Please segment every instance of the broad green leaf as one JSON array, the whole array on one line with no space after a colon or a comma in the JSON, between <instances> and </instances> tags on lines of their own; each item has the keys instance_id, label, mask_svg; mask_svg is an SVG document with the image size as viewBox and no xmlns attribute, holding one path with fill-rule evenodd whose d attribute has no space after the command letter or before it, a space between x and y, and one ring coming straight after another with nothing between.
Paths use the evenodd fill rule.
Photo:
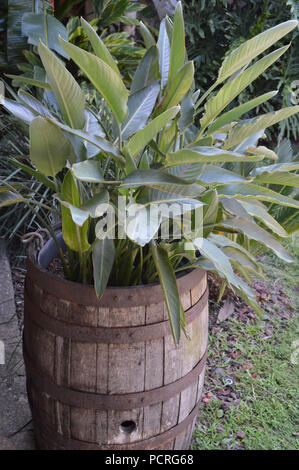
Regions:
<instances>
[{"instance_id":1,"label":"broad green leaf","mask_svg":"<svg viewBox=\"0 0 299 470\"><path fill-rule=\"evenodd\" d=\"M232 110L225 113L218 118L209 126L208 130L207 135L211 135L226 125L232 122L236 121L243 115L248 112L252 109L255 108L275 96L279 92L275 91L271 91L249 101L237 107Z\"/></svg>"},{"instance_id":2,"label":"broad green leaf","mask_svg":"<svg viewBox=\"0 0 299 470\"><path fill-rule=\"evenodd\" d=\"M261 74L267 69L284 53L285 53L289 46L285 46L269 54L244 71L244 72L223 86L218 93L207 102L205 106L205 112L200 122L201 126L201 131L197 139L201 136L203 131L230 103Z\"/></svg>"},{"instance_id":3,"label":"broad green leaf","mask_svg":"<svg viewBox=\"0 0 299 470\"><path fill-rule=\"evenodd\" d=\"M198 181L209 185L212 184L226 184L242 182L247 182L246 178L243 177L238 174L232 172L221 167L214 165L206 165L201 173L198 177Z\"/></svg>"},{"instance_id":4,"label":"broad green leaf","mask_svg":"<svg viewBox=\"0 0 299 470\"><path fill-rule=\"evenodd\" d=\"M21 102L25 104L32 112L44 117L52 117L52 116L48 108L42 103L33 96L25 91L20 89L18 92L18 96Z\"/></svg>"},{"instance_id":5,"label":"broad green leaf","mask_svg":"<svg viewBox=\"0 0 299 470\"><path fill-rule=\"evenodd\" d=\"M85 160L87 161L77 163L72 166L72 172L75 178L81 181L97 183L101 183L104 182L104 177L102 169L99 161L91 160Z\"/></svg>"},{"instance_id":6,"label":"broad green leaf","mask_svg":"<svg viewBox=\"0 0 299 470\"><path fill-rule=\"evenodd\" d=\"M230 132L227 139L224 144L224 149L229 149L243 141L249 137L283 120L288 118L293 115L299 113L299 106L292 106L287 108L284 108L278 111L265 114L253 119L239 124L234 127Z\"/></svg>"},{"instance_id":7,"label":"broad green leaf","mask_svg":"<svg viewBox=\"0 0 299 470\"><path fill-rule=\"evenodd\" d=\"M73 149L69 141L62 131L43 117L37 117L31 121L29 130L30 136L30 158L32 163L39 171L45 175L54 177L57 173L63 169L73 153Z\"/></svg>"},{"instance_id":8,"label":"broad green leaf","mask_svg":"<svg viewBox=\"0 0 299 470\"><path fill-rule=\"evenodd\" d=\"M162 248L153 244L151 246L151 250L153 258L160 282L162 288L171 326L173 337L176 344L178 344L180 339L180 327L181 305L175 274L169 260L167 252Z\"/></svg>"},{"instance_id":9,"label":"broad green leaf","mask_svg":"<svg viewBox=\"0 0 299 470\"><path fill-rule=\"evenodd\" d=\"M220 69L217 82L222 82L251 62L255 58L291 31L298 25L297 21L292 20L280 24L263 32L242 44L236 49L231 52L225 59Z\"/></svg>"},{"instance_id":10,"label":"broad green leaf","mask_svg":"<svg viewBox=\"0 0 299 470\"><path fill-rule=\"evenodd\" d=\"M209 237L217 246L222 247L233 247L237 249L247 256L251 261L253 263L257 265L258 266L257 262L254 256L249 252L241 245L237 243L222 235L212 233Z\"/></svg>"},{"instance_id":11,"label":"broad green leaf","mask_svg":"<svg viewBox=\"0 0 299 470\"><path fill-rule=\"evenodd\" d=\"M62 223L62 228L63 238L68 247L74 251L83 253L88 250L90 246L88 240L89 220L85 221L82 226L77 225L74 221L78 215L80 223L82 222L80 215L86 214L84 211L76 212L75 208L79 208L81 205L80 195L75 181L70 170L65 175L61 189L61 199L69 204L71 206L67 207L63 204L61 205ZM70 207L73 209L71 213Z\"/></svg>"},{"instance_id":12,"label":"broad green leaf","mask_svg":"<svg viewBox=\"0 0 299 470\"><path fill-rule=\"evenodd\" d=\"M11 113L17 118L27 123L28 124L30 124L33 119L37 117L37 113L30 109L28 107L21 103L5 98L1 100L1 103L5 109Z\"/></svg>"},{"instance_id":13,"label":"broad green leaf","mask_svg":"<svg viewBox=\"0 0 299 470\"><path fill-rule=\"evenodd\" d=\"M149 123L142 129L130 138L126 145L127 150L131 155L134 159L140 151L142 151L149 142L156 137L157 134L176 116L180 109L179 107L173 107L160 115L154 119Z\"/></svg>"},{"instance_id":14,"label":"broad green leaf","mask_svg":"<svg viewBox=\"0 0 299 470\"><path fill-rule=\"evenodd\" d=\"M251 217L246 210L239 201L235 198L231 198L221 197L220 200L223 207L225 211L231 214L242 218L246 218L252 221L252 217Z\"/></svg>"},{"instance_id":15,"label":"broad green leaf","mask_svg":"<svg viewBox=\"0 0 299 470\"><path fill-rule=\"evenodd\" d=\"M198 147L189 147L173 152L167 154L166 159L167 164L169 167L184 164L190 164L202 162L204 163L223 162L243 162L241 161L252 162L259 161L263 159L263 157L257 156L250 156L235 152L231 151L227 151L214 147L208 147L200 146Z\"/></svg>"},{"instance_id":16,"label":"broad green leaf","mask_svg":"<svg viewBox=\"0 0 299 470\"><path fill-rule=\"evenodd\" d=\"M61 46L58 40L59 34L63 39L67 40L67 31L64 25L53 16L48 14L32 12L33 13L25 13L22 17L22 34L28 37L28 43L33 45L38 46L40 41L47 45L50 49L54 50L67 59L69 58Z\"/></svg>"},{"instance_id":17,"label":"broad green leaf","mask_svg":"<svg viewBox=\"0 0 299 470\"><path fill-rule=\"evenodd\" d=\"M267 188L256 185L251 183L245 184L239 183L241 184L234 184L226 185L218 189L219 196L243 198L257 199L258 200L291 207L299 208L299 202L294 199L288 197L280 194Z\"/></svg>"},{"instance_id":18,"label":"broad green leaf","mask_svg":"<svg viewBox=\"0 0 299 470\"><path fill-rule=\"evenodd\" d=\"M141 206L133 204L128 207L127 212L127 217L125 229L126 235L133 241L142 247L149 243L152 240L159 228L162 220L162 217L158 205Z\"/></svg>"},{"instance_id":19,"label":"broad green leaf","mask_svg":"<svg viewBox=\"0 0 299 470\"><path fill-rule=\"evenodd\" d=\"M284 229L271 215L268 211L266 206L259 201L255 200L245 199L241 199L237 201L241 204L248 214L258 219L275 233L281 237L287 237L288 235Z\"/></svg>"},{"instance_id":20,"label":"broad green leaf","mask_svg":"<svg viewBox=\"0 0 299 470\"><path fill-rule=\"evenodd\" d=\"M192 84L194 77L194 67L193 62L187 62L182 68L178 70L169 85L165 96L157 109L159 113L179 104L182 99L189 90Z\"/></svg>"},{"instance_id":21,"label":"broad green leaf","mask_svg":"<svg viewBox=\"0 0 299 470\"><path fill-rule=\"evenodd\" d=\"M107 286L112 268L114 263L115 253L114 240L109 238L105 238L101 240L98 240L93 250L92 256L93 264L94 281L96 294L98 298L101 298Z\"/></svg>"},{"instance_id":22,"label":"broad green leaf","mask_svg":"<svg viewBox=\"0 0 299 470\"><path fill-rule=\"evenodd\" d=\"M109 192L106 190L101 190L101 191L97 193L86 202L81 208L89 213L90 217L95 218L99 217L104 214L103 213L101 209L107 204L109 203Z\"/></svg>"},{"instance_id":23,"label":"broad green leaf","mask_svg":"<svg viewBox=\"0 0 299 470\"><path fill-rule=\"evenodd\" d=\"M152 46L147 52L142 59L135 73L130 90L131 95L132 94L148 86L154 82L159 79L159 72L158 51L156 46Z\"/></svg>"},{"instance_id":24,"label":"broad green leaf","mask_svg":"<svg viewBox=\"0 0 299 470\"><path fill-rule=\"evenodd\" d=\"M62 45L65 50L73 60L102 95L108 104L118 123L121 124L126 119L128 111L127 104L128 96L128 92L119 75L108 65L101 59L90 53L74 45L60 39Z\"/></svg>"},{"instance_id":25,"label":"broad green leaf","mask_svg":"<svg viewBox=\"0 0 299 470\"><path fill-rule=\"evenodd\" d=\"M194 121L194 102L190 92L182 99L181 104L181 110L180 114L181 114L180 118L178 121L178 127L180 131L184 131L192 125Z\"/></svg>"},{"instance_id":26,"label":"broad green leaf","mask_svg":"<svg viewBox=\"0 0 299 470\"><path fill-rule=\"evenodd\" d=\"M229 259L234 266L234 262L238 263L245 268L252 268L253 272L256 273L258 268L257 262L253 263L250 256L249 254L249 256L237 248L240 248L238 247L226 246L228 247L223 248L223 252Z\"/></svg>"},{"instance_id":27,"label":"broad green leaf","mask_svg":"<svg viewBox=\"0 0 299 470\"><path fill-rule=\"evenodd\" d=\"M161 186L166 187L176 185L187 186L191 184L189 182L181 178L176 177L167 173L163 171L152 169L147 170L145 169L139 169L129 174L126 178L122 180L120 187L123 188L132 188L144 186Z\"/></svg>"},{"instance_id":28,"label":"broad green leaf","mask_svg":"<svg viewBox=\"0 0 299 470\"><path fill-rule=\"evenodd\" d=\"M291 262L294 260L292 258L281 244L272 236L269 233L254 222L247 219L240 218L236 217L237 218L223 220L221 224L225 227L231 228L247 236L249 239L257 241L268 247L270 249L278 256L282 259L287 262Z\"/></svg>"},{"instance_id":29,"label":"broad green leaf","mask_svg":"<svg viewBox=\"0 0 299 470\"><path fill-rule=\"evenodd\" d=\"M60 203L62 207L67 208L70 212L73 221L77 226L82 227L89 217L89 213L86 211L82 209L77 207L66 201L58 194L53 195Z\"/></svg>"},{"instance_id":30,"label":"broad green leaf","mask_svg":"<svg viewBox=\"0 0 299 470\"><path fill-rule=\"evenodd\" d=\"M264 171L266 172L261 173L254 178L253 182L258 184L263 183L269 184L273 184L285 186L290 186L299 188L299 174L291 173L290 173L286 171L280 171L270 172Z\"/></svg>"},{"instance_id":31,"label":"broad green leaf","mask_svg":"<svg viewBox=\"0 0 299 470\"><path fill-rule=\"evenodd\" d=\"M259 176L259 175L267 172L268 173L274 173L278 171L280 172L285 171L289 171L298 170L299 168L299 161L295 161L291 162L279 163L262 167L257 168L252 171L251 174L252 177Z\"/></svg>"},{"instance_id":32,"label":"broad green leaf","mask_svg":"<svg viewBox=\"0 0 299 470\"><path fill-rule=\"evenodd\" d=\"M160 25L159 35L157 45L159 53L159 66L161 81L161 85L162 89L167 85L169 73L170 55L170 43L166 27L166 21L167 20L163 19Z\"/></svg>"},{"instance_id":33,"label":"broad green leaf","mask_svg":"<svg viewBox=\"0 0 299 470\"><path fill-rule=\"evenodd\" d=\"M104 152L110 155L119 163L124 164L126 159L122 156L117 148L113 146L113 144L108 141L88 132L82 130L74 129L59 122L53 119L53 120L49 121L54 125L58 127L63 130L63 131L78 137L84 141L89 143L95 146Z\"/></svg>"},{"instance_id":34,"label":"broad green leaf","mask_svg":"<svg viewBox=\"0 0 299 470\"><path fill-rule=\"evenodd\" d=\"M219 203L218 199L218 195L216 190L208 190L201 198L201 202L205 204L203 208L203 231L202 235L206 239L213 229L213 225L216 223L218 212L218 207Z\"/></svg>"},{"instance_id":35,"label":"broad green leaf","mask_svg":"<svg viewBox=\"0 0 299 470\"><path fill-rule=\"evenodd\" d=\"M152 34L145 24L144 24L141 20L139 24L141 35L142 33L143 40L145 44L146 49L150 49L151 47L156 45L155 39L154 38Z\"/></svg>"},{"instance_id":36,"label":"broad green leaf","mask_svg":"<svg viewBox=\"0 0 299 470\"><path fill-rule=\"evenodd\" d=\"M240 289L244 287L240 278L237 277L233 271L232 267L229 260L221 250L211 241L207 239L203 238L200 238L193 240L193 243L203 256L207 258L212 262L221 278L225 278L229 284ZM252 290L246 286L247 295L252 296Z\"/></svg>"},{"instance_id":37,"label":"broad green leaf","mask_svg":"<svg viewBox=\"0 0 299 470\"><path fill-rule=\"evenodd\" d=\"M25 200L22 196L18 194L11 191L5 191L0 193L0 208L8 206L15 204L19 202L24 202Z\"/></svg>"},{"instance_id":38,"label":"broad green leaf","mask_svg":"<svg viewBox=\"0 0 299 470\"><path fill-rule=\"evenodd\" d=\"M98 137L103 139L107 136L106 135L101 126L97 118L96 117L90 110L86 109L85 112L85 126L84 131L88 132L90 134ZM100 150L97 146L93 145L86 141L85 140L85 145L87 152L87 158L91 158L98 154Z\"/></svg>"},{"instance_id":39,"label":"broad green leaf","mask_svg":"<svg viewBox=\"0 0 299 470\"><path fill-rule=\"evenodd\" d=\"M59 105L62 114L65 120L66 124L75 129L83 129L85 121L84 115L85 97L79 85L64 65L44 44L40 43L38 47L39 54L44 66L53 92Z\"/></svg>"},{"instance_id":40,"label":"broad green leaf","mask_svg":"<svg viewBox=\"0 0 299 470\"><path fill-rule=\"evenodd\" d=\"M174 77L176 73L180 68L184 66L186 52L185 47L185 32L183 14L182 6L181 2L178 2L175 12L173 25L173 29L171 43L170 56L169 73L168 82L171 82Z\"/></svg>"},{"instance_id":41,"label":"broad green leaf","mask_svg":"<svg viewBox=\"0 0 299 470\"><path fill-rule=\"evenodd\" d=\"M146 125L148 119L151 114L156 102L160 89L158 82L156 82L151 85L129 96L128 103L128 107L129 111L128 116L126 120L122 125L122 136L124 140L127 140L131 135L136 133Z\"/></svg>"},{"instance_id":42,"label":"broad green leaf","mask_svg":"<svg viewBox=\"0 0 299 470\"><path fill-rule=\"evenodd\" d=\"M81 24L83 29L87 35L94 51L98 58L102 60L109 66L118 74L120 74L116 63L109 51L105 45L92 26L83 18L81 18Z\"/></svg>"},{"instance_id":43,"label":"broad green leaf","mask_svg":"<svg viewBox=\"0 0 299 470\"><path fill-rule=\"evenodd\" d=\"M162 213L163 217L170 218L179 216L187 212L190 212L194 210L202 207L204 203L196 199L191 199L190 197L179 194L172 193L168 192L168 188L164 191L153 188L144 188L139 195L136 202L143 205L145 207L158 205L160 210Z\"/></svg>"}]
</instances>

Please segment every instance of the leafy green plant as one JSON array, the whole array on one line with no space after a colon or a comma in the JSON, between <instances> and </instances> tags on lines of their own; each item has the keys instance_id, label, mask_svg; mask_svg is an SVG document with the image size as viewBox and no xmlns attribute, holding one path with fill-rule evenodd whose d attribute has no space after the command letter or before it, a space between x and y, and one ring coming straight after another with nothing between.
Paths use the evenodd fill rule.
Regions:
<instances>
[{"instance_id":1,"label":"leafy green plant","mask_svg":"<svg viewBox=\"0 0 299 470\"><path fill-rule=\"evenodd\" d=\"M275 154L264 146L252 145L251 137L264 134L265 129L299 112L299 105L285 108L273 113L263 114L252 120L241 120L243 113L276 95L276 91L254 98L244 105L226 111L231 102L262 73L285 53L288 47L276 49L257 61L255 59L297 26L297 21L288 21L258 35L231 52L222 63L216 82L201 96L194 89L194 64L186 58L184 25L181 2L178 2L173 22L166 18L162 21L157 44L144 24L143 33L147 38L148 50L135 73L130 90L124 84L117 66L108 49L89 23L82 19L81 25L91 42L94 54L60 38L60 45L98 91L107 105L104 116L102 108L96 113L87 106L82 89L60 59L41 42L37 48L47 76L47 82L54 106L50 107L20 89L17 101L5 99L5 108L29 124L31 166L22 167L50 189L53 199L48 196L45 202L36 201L26 189L4 180L1 185L0 206L5 207L21 202L29 206L44 206L54 215L61 213L63 239L67 246L66 254L60 253L66 277L82 283L94 282L97 295L101 297L107 285L127 286L159 281L163 290L175 342L179 340L185 320L176 285L176 274L190 268L200 267L214 271L251 305L259 311L254 293L237 273L248 279L262 271L254 257L239 241L239 236L251 240L268 247L288 263L293 260L277 239L287 235L284 230L268 212L267 202L299 209L298 201L259 184L258 177L230 171L223 167L228 162L241 164L241 169L253 162L276 158ZM120 195L125 207L110 221L110 208L119 208ZM194 124L194 113L205 103L198 129ZM181 227L187 214L191 225L178 236L176 229ZM295 162L285 174L290 180L299 166ZM49 220L44 220L43 224L57 240ZM172 228L164 238L163 228ZM129 215L129 223L125 224L123 217Z\"/></svg>"}]
</instances>

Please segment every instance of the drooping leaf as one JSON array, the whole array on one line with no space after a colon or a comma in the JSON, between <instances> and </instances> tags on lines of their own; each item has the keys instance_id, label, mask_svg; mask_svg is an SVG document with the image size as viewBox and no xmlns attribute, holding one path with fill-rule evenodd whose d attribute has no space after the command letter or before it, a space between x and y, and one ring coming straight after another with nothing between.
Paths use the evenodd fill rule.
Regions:
<instances>
[{"instance_id":1,"label":"drooping leaf","mask_svg":"<svg viewBox=\"0 0 299 470\"><path fill-rule=\"evenodd\" d=\"M243 141L249 137L283 120L288 118L293 115L299 113L299 106L290 106L292 107L284 108L275 112L268 113L248 121L239 124L234 127L229 134L227 139L224 144L224 149L229 149Z\"/></svg>"},{"instance_id":2,"label":"drooping leaf","mask_svg":"<svg viewBox=\"0 0 299 470\"><path fill-rule=\"evenodd\" d=\"M85 131L77 129L72 129L72 128L61 123L54 119L50 121L56 126L63 130L63 131L78 137L84 141L89 143L112 156L118 163L123 164L125 163L125 159L120 153L118 149L110 142L95 135Z\"/></svg>"},{"instance_id":3,"label":"drooping leaf","mask_svg":"<svg viewBox=\"0 0 299 470\"><path fill-rule=\"evenodd\" d=\"M286 186L299 187L299 174L292 173L285 171L281 171L269 172L265 171L265 172L259 174L254 178L253 182L258 184L262 183L279 185Z\"/></svg>"},{"instance_id":4,"label":"drooping leaf","mask_svg":"<svg viewBox=\"0 0 299 470\"><path fill-rule=\"evenodd\" d=\"M29 124L33 119L37 117L37 113L36 113L23 104L13 100L7 99L9 98L5 98L1 100L1 104L3 105L5 109L15 116L17 118Z\"/></svg>"},{"instance_id":5,"label":"drooping leaf","mask_svg":"<svg viewBox=\"0 0 299 470\"><path fill-rule=\"evenodd\" d=\"M226 219L222 222L222 226L232 228L245 235L250 239L256 240L266 246L270 249L278 256L282 259L287 262L291 262L294 260L292 258L281 244L271 235L269 233L254 222L247 219L240 218L236 217L231 219Z\"/></svg>"},{"instance_id":6,"label":"drooping leaf","mask_svg":"<svg viewBox=\"0 0 299 470\"><path fill-rule=\"evenodd\" d=\"M167 251L160 247L153 244L151 246L151 250L153 258L159 278L168 312L172 332L175 343L178 344L180 339L180 328L181 306L175 275L171 264L168 257Z\"/></svg>"},{"instance_id":7,"label":"drooping leaf","mask_svg":"<svg viewBox=\"0 0 299 470\"><path fill-rule=\"evenodd\" d=\"M280 237L287 237L288 235L284 228L274 219L268 211L266 206L259 201L245 198L237 201L243 206L247 213L261 221L264 224Z\"/></svg>"},{"instance_id":8,"label":"drooping leaf","mask_svg":"<svg viewBox=\"0 0 299 470\"><path fill-rule=\"evenodd\" d=\"M52 117L50 112L48 108L42 103L38 100L32 95L23 90L20 89L18 92L18 96L21 102L25 104L31 111L37 115Z\"/></svg>"},{"instance_id":9,"label":"drooping leaf","mask_svg":"<svg viewBox=\"0 0 299 470\"><path fill-rule=\"evenodd\" d=\"M149 186L153 187L158 186L162 186L164 187L176 185L187 186L191 183L181 178L176 177L164 171L157 170L151 169L148 170L144 169L138 169L132 173L122 180L120 187L123 188L131 188L143 186Z\"/></svg>"},{"instance_id":10,"label":"drooping leaf","mask_svg":"<svg viewBox=\"0 0 299 470\"><path fill-rule=\"evenodd\" d=\"M54 176L65 167L67 160L69 160L73 153L73 149L69 141L62 131L46 119L38 116L31 121L29 130L30 136L30 159L34 166L42 173L47 176Z\"/></svg>"},{"instance_id":11,"label":"drooping leaf","mask_svg":"<svg viewBox=\"0 0 299 470\"><path fill-rule=\"evenodd\" d=\"M114 261L115 255L115 251L114 240L107 238L103 238L105 239L98 240L93 250L92 256L93 264L94 281L96 293L99 298L101 298L107 286Z\"/></svg>"},{"instance_id":12,"label":"drooping leaf","mask_svg":"<svg viewBox=\"0 0 299 470\"><path fill-rule=\"evenodd\" d=\"M99 183L104 182L104 176L99 161L91 160L85 160L87 161L77 163L72 166L72 172L76 179L81 181Z\"/></svg>"},{"instance_id":13,"label":"drooping leaf","mask_svg":"<svg viewBox=\"0 0 299 470\"><path fill-rule=\"evenodd\" d=\"M227 151L214 147L194 146L196 147L187 147L183 149L179 150L175 152L168 153L166 157L166 161L168 166L174 166L184 164L189 164L202 162L206 163L221 162L240 162L245 161L250 162L259 161L264 158L260 156L250 156L246 155L236 152L231 151Z\"/></svg>"},{"instance_id":14,"label":"drooping leaf","mask_svg":"<svg viewBox=\"0 0 299 470\"><path fill-rule=\"evenodd\" d=\"M15 82L19 83L23 83L47 90L50 90L51 88L50 84L46 82L21 75L20 76L11 74L6 74L7 77L12 79Z\"/></svg>"},{"instance_id":15,"label":"drooping leaf","mask_svg":"<svg viewBox=\"0 0 299 470\"><path fill-rule=\"evenodd\" d=\"M246 198L255 199L276 204L283 205L296 208L299 208L299 202L293 199L283 195L264 187L256 185L251 183L245 184L239 183L241 184L235 184L225 185L219 189L218 194L228 197Z\"/></svg>"},{"instance_id":16,"label":"drooping leaf","mask_svg":"<svg viewBox=\"0 0 299 470\"><path fill-rule=\"evenodd\" d=\"M201 173L198 177L198 181L209 185L212 184L227 184L241 182L245 182L246 178L243 177L238 174L232 172L221 167L214 165L206 165Z\"/></svg>"},{"instance_id":17,"label":"drooping leaf","mask_svg":"<svg viewBox=\"0 0 299 470\"><path fill-rule=\"evenodd\" d=\"M232 122L236 121L243 115L250 111L250 110L259 106L273 97L279 92L275 91L271 91L240 105L232 110L227 112L223 114L218 118L209 126L208 130L207 135L211 135L224 126Z\"/></svg>"}]
</instances>

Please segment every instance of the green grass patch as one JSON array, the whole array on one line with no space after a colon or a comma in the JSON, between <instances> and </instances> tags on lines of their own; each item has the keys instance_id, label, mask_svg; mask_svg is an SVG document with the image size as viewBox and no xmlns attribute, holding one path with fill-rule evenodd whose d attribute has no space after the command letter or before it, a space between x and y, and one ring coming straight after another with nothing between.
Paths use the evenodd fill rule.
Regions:
<instances>
[{"instance_id":1,"label":"green grass patch","mask_svg":"<svg viewBox=\"0 0 299 470\"><path fill-rule=\"evenodd\" d=\"M263 319L241 318L236 314L226 321L214 327L210 333L209 364L203 397L206 402L201 404L199 418L194 434L193 449L207 449L288 450L299 449L299 415L298 411L299 379L299 344L295 345L299 340L299 319L296 311L299 307L299 235L284 242L296 262L289 265L279 260L270 253L263 255L262 260L269 283L267 288L270 295L279 283L288 297L285 303L277 302L265 315ZM226 386L227 377L233 379L233 386ZM219 313L211 311L211 316Z\"/></svg>"}]
</instances>

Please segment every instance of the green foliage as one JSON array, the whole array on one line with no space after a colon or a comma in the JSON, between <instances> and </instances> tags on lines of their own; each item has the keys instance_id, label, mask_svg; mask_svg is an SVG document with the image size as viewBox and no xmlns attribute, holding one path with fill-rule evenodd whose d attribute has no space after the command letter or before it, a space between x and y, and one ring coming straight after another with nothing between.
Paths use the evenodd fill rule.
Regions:
<instances>
[{"instance_id":1,"label":"green foliage","mask_svg":"<svg viewBox=\"0 0 299 470\"><path fill-rule=\"evenodd\" d=\"M299 1L275 0L247 0L246 5L240 0L228 3L224 0L196 1L183 1L185 17L187 40L187 48L189 56L194 61L196 85L203 91L215 81L223 58L236 47L265 30L289 19L298 18ZM253 90L255 95L278 89L279 93L273 101L262 104L257 108L256 113L278 110L283 106L291 106L291 85L293 81L298 79L299 61L299 35L297 29L292 36L280 40L279 46L287 45L292 39L292 44L288 52L281 57L270 70L265 71L254 83L254 89L252 85L240 94L237 99L239 104L246 102L252 96ZM298 141L299 135L299 119L297 115L287 119L280 124L279 131L281 137L287 137ZM273 138L277 137L277 131L273 130ZM254 112L248 116L255 116Z\"/></svg>"}]
</instances>

